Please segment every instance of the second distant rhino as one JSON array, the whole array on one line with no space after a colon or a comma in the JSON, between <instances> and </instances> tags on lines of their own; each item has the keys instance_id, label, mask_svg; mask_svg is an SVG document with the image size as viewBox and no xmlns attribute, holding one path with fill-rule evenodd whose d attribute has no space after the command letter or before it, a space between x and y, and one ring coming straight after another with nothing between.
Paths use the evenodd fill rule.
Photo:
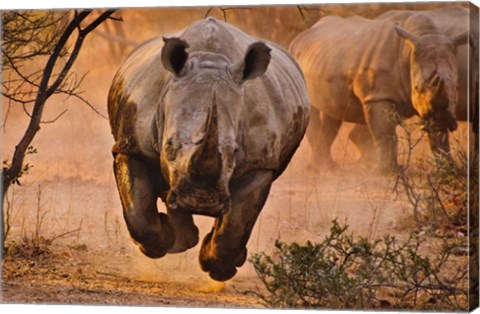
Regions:
<instances>
[{"instance_id":1,"label":"second distant rhino","mask_svg":"<svg viewBox=\"0 0 480 314\"><path fill-rule=\"evenodd\" d=\"M390 172L397 168L397 137L395 129L397 117L406 118L417 115L423 120L431 120L432 128L443 132L456 130L457 125L452 113L458 100L458 67L456 53L457 47L468 42L468 33L464 32L449 36L442 33L429 16L423 13L395 11L387 17L372 20L357 16L346 18L331 16L323 18L311 28L298 35L290 45L290 50L298 60L304 72L312 107L310 123L306 136L312 147L313 159L316 165L336 166L330 155L330 148L343 121L367 125L374 140L379 172ZM434 143L435 149L445 149L441 143Z\"/></svg>"}]
</instances>

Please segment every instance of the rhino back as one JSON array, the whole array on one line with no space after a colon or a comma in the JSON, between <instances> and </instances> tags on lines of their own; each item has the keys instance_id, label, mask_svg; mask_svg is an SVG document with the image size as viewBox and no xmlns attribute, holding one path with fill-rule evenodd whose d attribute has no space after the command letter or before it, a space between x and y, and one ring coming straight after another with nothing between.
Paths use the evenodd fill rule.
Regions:
<instances>
[{"instance_id":1,"label":"rhino back","mask_svg":"<svg viewBox=\"0 0 480 314\"><path fill-rule=\"evenodd\" d=\"M403 44L394 30L394 25L390 19L384 20L371 20L356 16L347 18L329 16L322 19L311 28L298 36L291 44L290 50L297 58L305 74L312 105L332 116L343 120L360 123L364 122L361 103L387 100L396 103L409 103L409 85L403 78L408 77L408 69L404 65L404 60L408 60L408 56L402 54ZM410 111L402 114L412 114Z\"/></svg>"}]
</instances>

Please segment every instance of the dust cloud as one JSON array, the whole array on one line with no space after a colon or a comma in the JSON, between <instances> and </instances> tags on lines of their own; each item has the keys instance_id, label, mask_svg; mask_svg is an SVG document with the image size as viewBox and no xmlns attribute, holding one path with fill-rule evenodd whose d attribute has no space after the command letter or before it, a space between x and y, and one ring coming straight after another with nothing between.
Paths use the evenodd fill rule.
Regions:
<instances>
[{"instance_id":1,"label":"dust cloud","mask_svg":"<svg viewBox=\"0 0 480 314\"><path fill-rule=\"evenodd\" d=\"M234 279L226 285L213 282L201 271L197 261L199 245L189 251L156 260L149 259L139 252L128 236L113 175L111 149L113 141L107 119L106 100L109 87L116 70L136 44L155 36L175 32L206 16L208 8L185 9L138 9L120 10L124 23L110 21L88 38L73 69L80 75L88 73L81 87L84 97L98 110L98 114L77 99L56 96L47 103L43 120L51 120L66 108L66 114L53 124L44 124L33 143L39 153L27 156L27 162L33 165L32 170L21 181L22 185L12 187L8 196L11 213L11 226L10 239L19 239L32 233L38 211L42 211L41 233L47 238L78 230L56 240L55 245L84 246L93 252L100 251L110 256L108 268L126 276L147 281L173 281L190 283L200 290L215 293L230 289L234 286L248 287L255 272L249 263L245 264ZM394 231L399 221L407 214L405 204L392 193L394 178L367 176L357 169L358 152L347 137L352 125L344 123L332 150L333 157L344 169L337 173L313 173L304 168L310 157L310 148L305 139L286 171L274 184L267 202L256 224L248 244L248 252L272 251L275 240L304 242L321 240L335 218L350 225L350 229L357 235L375 236ZM222 11L216 7L208 13L222 20L225 11L227 21L254 35L275 41L286 47L296 34L312 25L320 17L329 13L344 15L360 14L371 16L391 8L405 8L406 4L330 5L308 6L303 20L296 7L259 7ZM29 120L20 105L11 105L4 129L2 155L3 160L9 159ZM203 217L195 217L202 239L210 230L214 219ZM426 138L415 152L418 156L430 154ZM118 254L128 255L128 263L115 263ZM466 126L462 125L455 137L465 139ZM3 121L9 103L3 98ZM164 212L164 205L159 201L158 207ZM417 8L425 8L425 4L417 4ZM101 261L90 260L89 264Z\"/></svg>"}]
</instances>

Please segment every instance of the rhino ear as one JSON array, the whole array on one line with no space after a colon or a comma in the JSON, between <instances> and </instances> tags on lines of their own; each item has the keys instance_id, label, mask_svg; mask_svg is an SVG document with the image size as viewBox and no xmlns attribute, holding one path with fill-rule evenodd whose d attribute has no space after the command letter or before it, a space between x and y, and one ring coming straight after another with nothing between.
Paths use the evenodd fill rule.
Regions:
<instances>
[{"instance_id":1,"label":"rhino ear","mask_svg":"<svg viewBox=\"0 0 480 314\"><path fill-rule=\"evenodd\" d=\"M414 45L416 45L418 42L419 41L417 36L403 28L397 25L396 24L395 29L399 36L403 37L405 39L409 42Z\"/></svg>"},{"instance_id":2,"label":"rhino ear","mask_svg":"<svg viewBox=\"0 0 480 314\"><path fill-rule=\"evenodd\" d=\"M467 32L463 32L465 33L457 34L457 35L452 37L452 41L453 41L455 47L459 47L460 46L469 43L469 33Z\"/></svg>"},{"instance_id":3,"label":"rhino ear","mask_svg":"<svg viewBox=\"0 0 480 314\"><path fill-rule=\"evenodd\" d=\"M270 53L271 49L263 42L255 42L249 46L245 55L244 59L232 65L231 69L231 73L233 78L236 83L241 84L247 80L253 79L265 73L269 64L271 57Z\"/></svg>"},{"instance_id":4,"label":"rhino ear","mask_svg":"<svg viewBox=\"0 0 480 314\"><path fill-rule=\"evenodd\" d=\"M181 72L188 58L188 54L186 50L189 46L186 42L176 37L170 38L163 37L164 42L164 46L161 52L161 59L162 63L166 70L178 76Z\"/></svg>"}]
</instances>

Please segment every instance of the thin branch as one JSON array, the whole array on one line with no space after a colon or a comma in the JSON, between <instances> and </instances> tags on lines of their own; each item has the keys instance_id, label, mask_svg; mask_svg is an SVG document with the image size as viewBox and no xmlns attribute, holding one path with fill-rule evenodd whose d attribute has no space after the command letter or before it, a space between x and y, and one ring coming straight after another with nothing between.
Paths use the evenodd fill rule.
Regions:
<instances>
[{"instance_id":1,"label":"thin branch","mask_svg":"<svg viewBox=\"0 0 480 314\"><path fill-rule=\"evenodd\" d=\"M309 12L310 11L321 11L323 13L328 13L328 12L320 8L309 8L303 5L298 5L296 6L301 16L303 21L305 22L306 20L304 12L305 11Z\"/></svg>"},{"instance_id":2,"label":"thin branch","mask_svg":"<svg viewBox=\"0 0 480 314\"><path fill-rule=\"evenodd\" d=\"M29 113L26 107L26 104L24 103L22 103L22 106L23 110L28 117L31 118L32 118L32 117L31 113Z\"/></svg>"},{"instance_id":3,"label":"thin branch","mask_svg":"<svg viewBox=\"0 0 480 314\"><path fill-rule=\"evenodd\" d=\"M81 100L82 103L86 105L91 109L98 115L104 119L108 120L108 117L103 114L96 109L90 102L81 96L77 93L75 93L68 91L63 91L61 92L70 96L68 97L74 97L80 100Z\"/></svg>"},{"instance_id":4,"label":"thin branch","mask_svg":"<svg viewBox=\"0 0 480 314\"><path fill-rule=\"evenodd\" d=\"M204 18L207 18L212 10L214 9L214 7L210 7L207 11L205 15L204 14Z\"/></svg>"},{"instance_id":5,"label":"thin branch","mask_svg":"<svg viewBox=\"0 0 480 314\"><path fill-rule=\"evenodd\" d=\"M109 16L108 19L111 20L115 21L124 22L123 17L117 17Z\"/></svg>"},{"instance_id":6,"label":"thin branch","mask_svg":"<svg viewBox=\"0 0 480 314\"><path fill-rule=\"evenodd\" d=\"M115 13L115 10L108 10L103 13L96 19L88 25L84 29L80 30L78 37L72 52L69 58L58 76L53 84L47 89L46 93L47 97L53 94L63 81L67 73L68 73L76 59L85 38L88 34L104 21L109 18L111 14ZM79 20L78 25L80 25L81 20L83 16L86 17L91 11L86 12L86 9L76 16Z\"/></svg>"},{"instance_id":7,"label":"thin branch","mask_svg":"<svg viewBox=\"0 0 480 314\"><path fill-rule=\"evenodd\" d=\"M10 66L20 78L29 84L38 87L38 84L37 84L30 80L30 78L24 75L16 65L13 65L16 63L12 62L12 61L11 57L2 50L2 52L3 56L7 58L11 63L10 62Z\"/></svg>"},{"instance_id":8,"label":"thin branch","mask_svg":"<svg viewBox=\"0 0 480 314\"><path fill-rule=\"evenodd\" d=\"M217 8L222 12L224 21L227 21L227 11L232 10L251 10L251 8L247 7L216 7ZM204 18L208 17L211 12L215 7L214 7L210 7L204 16Z\"/></svg>"},{"instance_id":9,"label":"thin branch","mask_svg":"<svg viewBox=\"0 0 480 314\"><path fill-rule=\"evenodd\" d=\"M62 233L63 234L57 235L55 236L50 239L49 240L50 245L52 243L56 240L60 238L62 238L71 234L76 233L80 231L81 231L81 227L77 228L77 229Z\"/></svg>"},{"instance_id":10,"label":"thin branch","mask_svg":"<svg viewBox=\"0 0 480 314\"><path fill-rule=\"evenodd\" d=\"M60 85L76 59L79 51L83 43L85 36L81 30L77 38L75 45L71 54L67 61L54 82L49 88L48 83L50 79L51 73L58 57L61 51L65 45L68 39L75 29L80 25L81 21L87 17L91 12L91 11L84 10L78 14L76 14L74 19L67 28L64 34L60 39L59 42L47 63L46 70L46 74L40 85L40 91L46 90L44 98L47 98L53 94L54 92Z\"/></svg>"},{"instance_id":11,"label":"thin branch","mask_svg":"<svg viewBox=\"0 0 480 314\"><path fill-rule=\"evenodd\" d=\"M2 95L8 99L17 103L25 104L34 103L35 101L35 99L24 100L22 99L18 99L13 96L9 94L3 93Z\"/></svg>"},{"instance_id":12,"label":"thin branch","mask_svg":"<svg viewBox=\"0 0 480 314\"><path fill-rule=\"evenodd\" d=\"M109 19L111 16L116 10L114 9L110 9L101 14L98 18L91 23L82 31L82 35L85 36L97 27L103 22L107 19Z\"/></svg>"},{"instance_id":13,"label":"thin branch","mask_svg":"<svg viewBox=\"0 0 480 314\"><path fill-rule=\"evenodd\" d=\"M98 29L96 29L95 32L97 34L108 40L117 41L115 42L129 46L138 46L139 44L138 42L125 38L121 36L116 35L107 33Z\"/></svg>"},{"instance_id":14,"label":"thin branch","mask_svg":"<svg viewBox=\"0 0 480 314\"><path fill-rule=\"evenodd\" d=\"M223 13L224 21L227 22L227 11L230 10L250 10L250 8L238 7L229 7L225 8L219 7L219 8Z\"/></svg>"},{"instance_id":15,"label":"thin branch","mask_svg":"<svg viewBox=\"0 0 480 314\"><path fill-rule=\"evenodd\" d=\"M11 100L9 100L8 103L8 105L4 120L2 127L4 129L4 133L6 130L6 125L9 115L9 114L11 110Z\"/></svg>"},{"instance_id":16,"label":"thin branch","mask_svg":"<svg viewBox=\"0 0 480 314\"><path fill-rule=\"evenodd\" d=\"M297 5L297 8L301 16L303 21L305 21L305 16L303 12L303 6L299 5Z\"/></svg>"},{"instance_id":17,"label":"thin branch","mask_svg":"<svg viewBox=\"0 0 480 314\"><path fill-rule=\"evenodd\" d=\"M439 189L435 187L433 182L432 181L430 176L428 174L427 176L427 180L430 186L430 187L434 193L435 197L440 205L440 207L445 216L450 220L451 220L451 218L447 211L439 194L438 190Z\"/></svg>"},{"instance_id":18,"label":"thin branch","mask_svg":"<svg viewBox=\"0 0 480 314\"><path fill-rule=\"evenodd\" d=\"M51 124L55 122L69 110L67 109L66 109L63 111L53 119L52 120L42 121L39 123L46 124Z\"/></svg>"}]
</instances>

